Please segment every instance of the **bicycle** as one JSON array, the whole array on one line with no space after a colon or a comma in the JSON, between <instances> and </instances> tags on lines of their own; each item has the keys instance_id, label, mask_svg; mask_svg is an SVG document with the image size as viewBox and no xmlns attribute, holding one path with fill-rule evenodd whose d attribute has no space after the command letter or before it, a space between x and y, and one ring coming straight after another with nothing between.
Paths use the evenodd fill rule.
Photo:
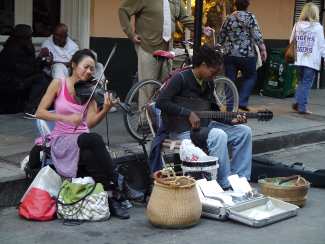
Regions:
<instances>
[{"instance_id":1,"label":"bicycle","mask_svg":"<svg viewBox=\"0 0 325 244\"><path fill-rule=\"evenodd\" d=\"M130 135L137 140L149 139L150 130L143 116L145 114L146 104L155 101L159 93L159 90L164 83L169 80L172 74L176 71L191 67L191 58L188 46L194 44L186 40L186 42L181 42L184 49L184 54L178 55L177 57L182 56L186 56L180 67L173 69L167 77L162 82L152 79L140 81L134 84L126 95L125 103L129 111L123 114L123 118L125 126ZM238 109L239 101L239 97L236 85L229 79L223 76L217 76L214 80L215 89L213 93L217 104L221 111L229 111L236 112ZM175 56L173 52L161 51L157 51L152 54L161 61L173 59L177 56ZM145 89L149 89L152 91L151 95L143 105L139 106L139 93Z\"/></svg>"}]
</instances>

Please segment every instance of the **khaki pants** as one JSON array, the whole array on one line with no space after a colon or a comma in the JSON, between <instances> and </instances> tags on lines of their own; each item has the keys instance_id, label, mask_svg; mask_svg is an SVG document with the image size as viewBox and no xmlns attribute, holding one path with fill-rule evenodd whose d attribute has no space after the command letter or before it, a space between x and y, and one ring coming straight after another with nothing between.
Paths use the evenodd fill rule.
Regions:
<instances>
[{"instance_id":1,"label":"khaki pants","mask_svg":"<svg viewBox=\"0 0 325 244\"><path fill-rule=\"evenodd\" d=\"M166 60L162 62L157 60L152 54L145 51L139 45L135 45L136 50L138 58L138 80L141 81L145 80L150 79L161 81L167 76L171 69L171 61ZM153 94L154 87L147 86L139 90L139 98L138 102L139 110L143 111L145 105L150 98ZM141 113L140 117L141 121L145 121L145 113Z\"/></svg>"}]
</instances>

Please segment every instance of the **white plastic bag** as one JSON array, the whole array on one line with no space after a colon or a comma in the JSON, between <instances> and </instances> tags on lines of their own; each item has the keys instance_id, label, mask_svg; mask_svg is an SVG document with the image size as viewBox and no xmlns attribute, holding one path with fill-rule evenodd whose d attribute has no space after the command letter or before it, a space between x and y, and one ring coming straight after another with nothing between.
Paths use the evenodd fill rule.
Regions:
<instances>
[{"instance_id":1,"label":"white plastic bag","mask_svg":"<svg viewBox=\"0 0 325 244\"><path fill-rule=\"evenodd\" d=\"M53 197L57 198L58 196L59 191L62 184L62 180L60 176L49 166L46 166L41 169L38 173L33 181L23 196L20 202L23 202L24 198L31 188L37 188L46 191Z\"/></svg>"},{"instance_id":2,"label":"white plastic bag","mask_svg":"<svg viewBox=\"0 0 325 244\"><path fill-rule=\"evenodd\" d=\"M216 161L219 159L218 158L210 156L209 156L201 149L193 144L191 140L187 139L186 139L182 141L179 152L180 156L180 160L186 162L205 162Z\"/></svg>"},{"instance_id":3,"label":"white plastic bag","mask_svg":"<svg viewBox=\"0 0 325 244\"><path fill-rule=\"evenodd\" d=\"M71 180L72 183L81 184L95 184L95 182L93 178L88 176L89 177L84 177L72 178L72 182Z\"/></svg>"}]
</instances>

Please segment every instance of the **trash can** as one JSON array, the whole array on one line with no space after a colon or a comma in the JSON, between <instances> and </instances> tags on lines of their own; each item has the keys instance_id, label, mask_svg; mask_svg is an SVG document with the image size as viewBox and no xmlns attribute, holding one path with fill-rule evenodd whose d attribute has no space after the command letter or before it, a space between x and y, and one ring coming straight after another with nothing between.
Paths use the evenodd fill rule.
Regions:
<instances>
[{"instance_id":1,"label":"trash can","mask_svg":"<svg viewBox=\"0 0 325 244\"><path fill-rule=\"evenodd\" d=\"M294 95L296 87L297 81L297 73L295 67L291 64L287 64L284 59L284 49L274 48L275 49L270 49L269 58L267 62L266 73L263 89L263 95L280 98L283 98Z\"/></svg>"}]
</instances>

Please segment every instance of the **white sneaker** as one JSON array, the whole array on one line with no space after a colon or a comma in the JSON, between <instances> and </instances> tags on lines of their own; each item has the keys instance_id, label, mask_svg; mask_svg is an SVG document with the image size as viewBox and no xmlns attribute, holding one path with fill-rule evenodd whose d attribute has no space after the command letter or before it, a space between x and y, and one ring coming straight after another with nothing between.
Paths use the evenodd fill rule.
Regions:
<instances>
[{"instance_id":1,"label":"white sneaker","mask_svg":"<svg viewBox=\"0 0 325 244\"><path fill-rule=\"evenodd\" d=\"M117 111L117 108L116 107L112 107L109 111L109 113L112 113Z\"/></svg>"}]
</instances>

